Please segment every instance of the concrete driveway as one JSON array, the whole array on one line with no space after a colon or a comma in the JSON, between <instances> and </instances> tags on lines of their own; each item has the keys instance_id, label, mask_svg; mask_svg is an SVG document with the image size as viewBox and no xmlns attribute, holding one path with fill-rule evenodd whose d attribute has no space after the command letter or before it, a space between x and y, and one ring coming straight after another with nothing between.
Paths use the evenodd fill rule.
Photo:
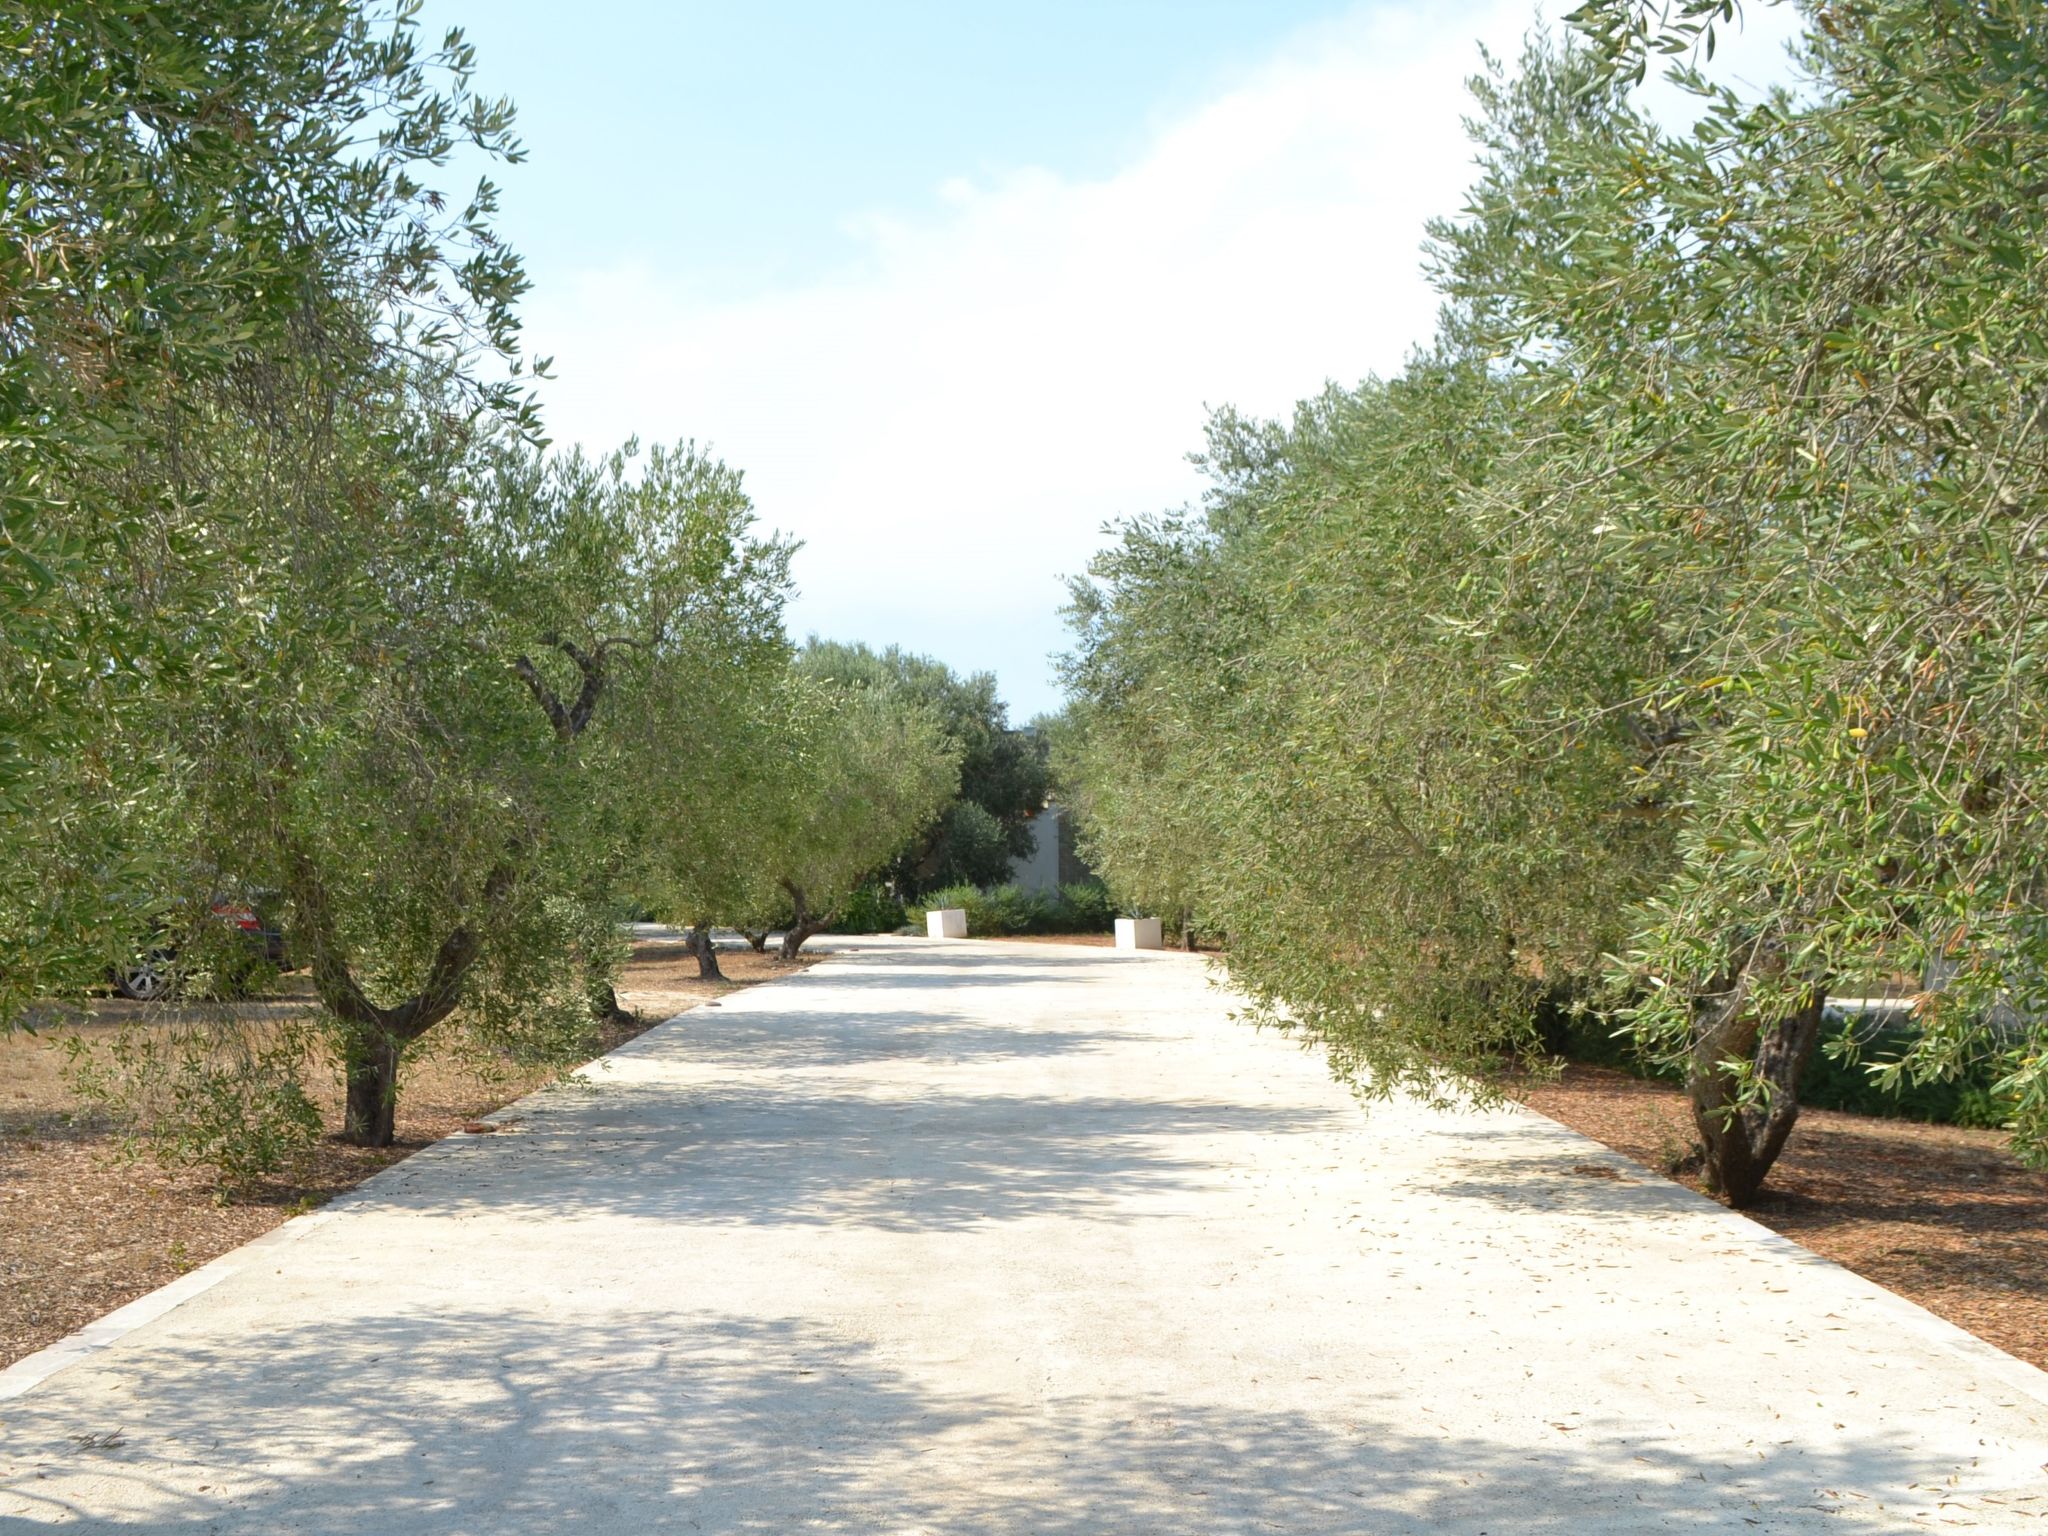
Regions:
<instances>
[{"instance_id":1,"label":"concrete driveway","mask_svg":"<svg viewBox=\"0 0 2048 1536\"><path fill-rule=\"evenodd\" d=\"M1402 1104L1361 1111L1313 1054L1241 1026L1189 958L1043 946L882 942L654 1030L573 1083L513 1106L505 1133L448 1141L189 1281L189 1298L0 1405L0 1527L390 1535L503 1532L1186 1533L2035 1530L2048 1512L2048 1379L1841 1270L1531 1114L1445 1115Z\"/></svg>"}]
</instances>

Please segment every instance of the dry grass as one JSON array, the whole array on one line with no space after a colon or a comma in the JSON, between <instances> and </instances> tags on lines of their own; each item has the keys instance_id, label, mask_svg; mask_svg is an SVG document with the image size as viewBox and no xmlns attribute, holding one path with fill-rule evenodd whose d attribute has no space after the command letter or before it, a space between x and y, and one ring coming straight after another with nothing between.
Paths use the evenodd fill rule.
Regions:
<instances>
[{"instance_id":1,"label":"dry grass","mask_svg":"<svg viewBox=\"0 0 2048 1536\"><path fill-rule=\"evenodd\" d=\"M2008 1152L2001 1133L1809 1109L1803 1112L1759 1203L1744 1214L1876 1282L2020 1358L2048 1368L2048 1173L2029 1170ZM1671 1087L1601 1068L1572 1065L1558 1081L1528 1086L1521 1095L1528 1106L1664 1174L1685 1154L1694 1140L1684 1097ZM1680 1180L1698 1188L1697 1175L1680 1173Z\"/></svg>"},{"instance_id":2,"label":"dry grass","mask_svg":"<svg viewBox=\"0 0 2048 1536\"><path fill-rule=\"evenodd\" d=\"M432 1050L432 1035L409 1057L399 1103L396 1146L375 1150L351 1147L332 1139L340 1121L339 1083L326 1063L309 1063L309 1087L331 1131L296 1177L221 1201L207 1178L194 1172L166 1172L148 1159L122 1160L115 1129L95 1119L70 1089L63 1068L67 1038L104 1038L124 1025L167 1027L219 1018L221 1012L149 1008L117 998L78 1007L42 1011L37 1034L0 1037L0 1365L24 1356L332 1196L557 1075L550 1070L479 1061ZM642 1016L639 1027L611 1031L600 1045L608 1050L646 1027L742 986L786 976L819 958L806 955L793 964L750 952L721 952L725 985L698 981L696 962L671 941L641 943L619 984L622 1003ZM274 998L233 1005L233 1015L260 1030L306 1016L311 994L304 977L287 977Z\"/></svg>"}]
</instances>

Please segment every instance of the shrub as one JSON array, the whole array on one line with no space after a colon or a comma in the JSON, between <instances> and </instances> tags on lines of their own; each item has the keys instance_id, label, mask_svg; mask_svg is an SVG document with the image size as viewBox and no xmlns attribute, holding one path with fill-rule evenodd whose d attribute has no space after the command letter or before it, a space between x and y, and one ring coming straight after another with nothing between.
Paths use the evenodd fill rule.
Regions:
<instances>
[{"instance_id":1,"label":"shrub","mask_svg":"<svg viewBox=\"0 0 2048 1536\"><path fill-rule=\"evenodd\" d=\"M80 1096L114 1118L125 1129L129 1154L145 1149L165 1168L208 1168L224 1188L244 1187L298 1165L322 1132L321 1118L298 1080L307 1040L294 1029L267 1035L226 1023L165 1028L129 1026L97 1046L75 1037L68 1042L70 1079Z\"/></svg>"},{"instance_id":2,"label":"shrub","mask_svg":"<svg viewBox=\"0 0 2048 1536\"><path fill-rule=\"evenodd\" d=\"M1009 869L1013 854L1003 823L982 806L971 800L959 799L949 807L941 818L937 848L937 877L955 886L1000 876ZM926 899L935 905L935 895Z\"/></svg>"},{"instance_id":3,"label":"shrub","mask_svg":"<svg viewBox=\"0 0 2048 1536\"><path fill-rule=\"evenodd\" d=\"M926 914L932 910L958 908L966 911L969 934L985 935L1001 931L991 926L991 915L979 888L966 884L956 884L933 890L925 895L921 903L906 909L906 920L920 931L924 929Z\"/></svg>"},{"instance_id":4,"label":"shrub","mask_svg":"<svg viewBox=\"0 0 2048 1536\"><path fill-rule=\"evenodd\" d=\"M878 883L871 882L856 889L841 907L834 928L842 933L861 934L893 932L904 925L907 916L904 904Z\"/></svg>"},{"instance_id":5,"label":"shrub","mask_svg":"<svg viewBox=\"0 0 2048 1536\"><path fill-rule=\"evenodd\" d=\"M962 883L929 893L923 906L909 908L905 915L910 926L921 932L927 910L958 907L966 912L970 936L997 936L1107 931L1113 924L1115 909L1106 889L1094 881L1065 885L1056 893L1030 891L1011 883L982 889Z\"/></svg>"},{"instance_id":6,"label":"shrub","mask_svg":"<svg viewBox=\"0 0 2048 1536\"><path fill-rule=\"evenodd\" d=\"M1980 1128L2002 1128L2011 1120L2015 1106L1994 1091L2000 1074L1988 1063L1976 1063L1954 1079L1915 1083L1907 1079L1890 1088L1874 1079L1871 1066L1904 1058L1918 1043L1918 1031L1894 1024L1851 1025L1857 1041L1854 1061L1823 1048L1817 1051L1800 1084L1801 1103L1814 1107Z\"/></svg>"},{"instance_id":7,"label":"shrub","mask_svg":"<svg viewBox=\"0 0 2048 1536\"><path fill-rule=\"evenodd\" d=\"M1047 932L1054 927L1055 901L1044 893L1026 890L1014 884L1002 884L980 893L978 908L970 908L970 932L974 932L978 923L982 931L995 936Z\"/></svg>"},{"instance_id":8,"label":"shrub","mask_svg":"<svg viewBox=\"0 0 2048 1536\"><path fill-rule=\"evenodd\" d=\"M1959 1090L1952 1123L1965 1128L1993 1130L2010 1130L2016 1109L2015 1101L1988 1088L1964 1087Z\"/></svg>"},{"instance_id":9,"label":"shrub","mask_svg":"<svg viewBox=\"0 0 2048 1536\"><path fill-rule=\"evenodd\" d=\"M1648 1059L1628 1031L1617 1031L1614 1025L1591 1012L1562 1005L1545 1004L1538 1009L1537 1022L1544 1051L1571 1062L1620 1070L1634 1076L1676 1082L1683 1076L1676 1068L1662 1067Z\"/></svg>"},{"instance_id":10,"label":"shrub","mask_svg":"<svg viewBox=\"0 0 2048 1536\"><path fill-rule=\"evenodd\" d=\"M1061 932L1106 932L1113 929L1118 910L1106 886L1096 881L1064 883L1059 889Z\"/></svg>"}]
</instances>

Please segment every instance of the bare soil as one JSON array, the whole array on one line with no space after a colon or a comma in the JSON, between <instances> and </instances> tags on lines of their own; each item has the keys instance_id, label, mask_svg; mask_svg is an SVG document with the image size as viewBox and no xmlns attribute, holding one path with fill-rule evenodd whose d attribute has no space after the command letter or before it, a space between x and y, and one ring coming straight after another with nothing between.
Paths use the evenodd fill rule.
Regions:
<instances>
[{"instance_id":1,"label":"bare soil","mask_svg":"<svg viewBox=\"0 0 2048 1536\"><path fill-rule=\"evenodd\" d=\"M241 1244L559 1075L559 1071L435 1052L431 1033L408 1057L398 1106L396 1146L374 1150L346 1146L334 1138L342 1117L339 1083L330 1063L309 1061L307 1085L330 1130L294 1177L223 1198L203 1172L164 1170L146 1156L123 1156L123 1137L72 1092L64 1070L67 1038L105 1038L123 1026L164 1027L222 1017L219 1005L204 1013L110 999L42 1010L37 1033L0 1037L0 1366L34 1352L102 1315ZM654 1024L733 990L791 974L823 957L804 954L793 964L747 950L720 951L725 985L698 981L696 961L675 941L638 943L618 986L621 1001L641 1022L607 1031L599 1046L607 1051ZM231 1005L228 1013L259 1028L309 1016L312 992L304 976L283 977L276 996Z\"/></svg>"},{"instance_id":2,"label":"bare soil","mask_svg":"<svg viewBox=\"0 0 2048 1536\"><path fill-rule=\"evenodd\" d=\"M2007 1149L2004 1134L1807 1108L1802 1113L1759 1202L1743 1214L1876 1282L2023 1360L2048 1369L2048 1173L2026 1169ZM1682 1165L1695 1139L1684 1097L1670 1086L1598 1067L1569 1065L1559 1080L1526 1085L1517 1095L1532 1108L1665 1175L1698 1189L1699 1176Z\"/></svg>"}]
</instances>

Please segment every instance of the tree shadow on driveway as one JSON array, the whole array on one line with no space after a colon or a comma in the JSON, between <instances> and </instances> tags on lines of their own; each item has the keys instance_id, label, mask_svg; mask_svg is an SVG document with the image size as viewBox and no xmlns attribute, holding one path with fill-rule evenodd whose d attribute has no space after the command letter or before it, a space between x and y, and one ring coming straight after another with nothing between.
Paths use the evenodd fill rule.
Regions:
<instances>
[{"instance_id":1,"label":"tree shadow on driveway","mask_svg":"<svg viewBox=\"0 0 2048 1536\"><path fill-rule=\"evenodd\" d=\"M1328 1130L1342 1122L1341 1112L1283 1111L1222 1102L930 1091L890 1094L819 1092L799 1084L709 1087L686 1094L662 1086L607 1084L601 1101L556 1097L507 1134L448 1144L393 1171L379 1189L381 1199L417 1213L526 1212L553 1220L600 1214L710 1225L867 1225L893 1231L943 1231L1038 1216L1085 1214L1132 1220L1134 1203L1212 1185L1234 1161L1230 1140Z\"/></svg>"},{"instance_id":2,"label":"tree shadow on driveway","mask_svg":"<svg viewBox=\"0 0 2048 1536\"><path fill-rule=\"evenodd\" d=\"M921 1061L939 1067L965 1061L1056 1056L1103 1049L1145 1038L1137 1033L1085 1022L1006 1024L982 1022L965 1015L924 1009L911 1010L747 1011L729 1007L717 1014L693 1010L678 1016L671 1027L688 1035L688 1058L693 1065L748 1071L787 1069L826 1071L886 1061ZM662 1050L667 1043L658 1036L643 1036L645 1047L636 1042L615 1055L619 1060ZM607 1068L602 1060L589 1069L593 1081L603 1082Z\"/></svg>"},{"instance_id":3,"label":"tree shadow on driveway","mask_svg":"<svg viewBox=\"0 0 2048 1536\"><path fill-rule=\"evenodd\" d=\"M423 1314L301 1322L219 1345L137 1350L120 1368L130 1380L117 1424L53 1400L15 1403L0 1463L0 1528L401 1536L507 1532L914 1533L937 1536L1185 1536L1189 1533L1634 1533L1662 1530L1835 1531L1844 1512L1862 1528L1917 1529L1916 1512L2008 1529L2014 1513L1939 1484L1954 1468L1898 1437L1709 1454L1678 1442L1663 1424L1601 1417L1596 1403L1572 1426L1505 1421L1499 1438L1445 1431L1417 1413L1412 1383L1333 1383L1327 1412L1233 1387L1230 1402L1171 1397L1144 1388L1088 1396L940 1387L858 1342L799 1319L696 1313L585 1316L447 1308Z\"/></svg>"},{"instance_id":4,"label":"tree shadow on driveway","mask_svg":"<svg viewBox=\"0 0 2048 1536\"><path fill-rule=\"evenodd\" d=\"M1035 985L1085 985L1100 979L1090 971L1105 962L1064 956L1048 960L1006 952L969 954L919 952L903 956L844 955L832 957L831 969L807 971L787 979L811 989L884 989L913 993L965 987L1016 987L1020 982ZM1081 953L1099 957L1109 951L1092 950Z\"/></svg>"}]
</instances>

